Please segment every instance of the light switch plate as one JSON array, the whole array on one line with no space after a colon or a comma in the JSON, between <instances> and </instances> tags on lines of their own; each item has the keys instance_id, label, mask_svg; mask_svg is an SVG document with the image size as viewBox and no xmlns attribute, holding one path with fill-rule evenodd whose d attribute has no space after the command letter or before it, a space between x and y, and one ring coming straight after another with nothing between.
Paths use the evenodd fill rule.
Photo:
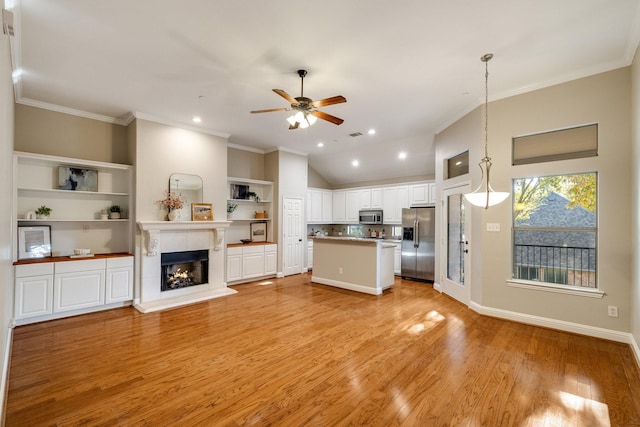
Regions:
<instances>
[{"instance_id":1,"label":"light switch plate","mask_svg":"<svg viewBox=\"0 0 640 427\"><path fill-rule=\"evenodd\" d=\"M499 232L500 230L500 223L487 223L486 226L486 230L489 232Z\"/></svg>"}]
</instances>

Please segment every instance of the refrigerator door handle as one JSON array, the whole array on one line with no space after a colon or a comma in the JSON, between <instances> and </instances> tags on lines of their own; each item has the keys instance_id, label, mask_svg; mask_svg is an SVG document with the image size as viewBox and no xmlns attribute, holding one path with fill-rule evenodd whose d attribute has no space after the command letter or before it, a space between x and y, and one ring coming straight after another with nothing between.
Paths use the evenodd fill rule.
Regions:
<instances>
[{"instance_id":1,"label":"refrigerator door handle","mask_svg":"<svg viewBox=\"0 0 640 427\"><path fill-rule=\"evenodd\" d=\"M420 220L416 219L414 221L414 240L413 244L414 248L418 248L420 243L419 240L419 221Z\"/></svg>"}]
</instances>

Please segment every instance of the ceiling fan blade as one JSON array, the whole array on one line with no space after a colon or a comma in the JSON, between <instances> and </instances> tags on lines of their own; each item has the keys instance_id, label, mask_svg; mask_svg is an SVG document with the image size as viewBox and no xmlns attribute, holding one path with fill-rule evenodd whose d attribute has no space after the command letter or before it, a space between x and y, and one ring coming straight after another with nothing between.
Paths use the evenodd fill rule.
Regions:
<instances>
[{"instance_id":1,"label":"ceiling fan blade","mask_svg":"<svg viewBox=\"0 0 640 427\"><path fill-rule=\"evenodd\" d=\"M289 108L272 108L274 109L270 109L258 110L250 111L251 114L259 113L274 112L284 111L288 111L291 109Z\"/></svg>"},{"instance_id":2,"label":"ceiling fan blade","mask_svg":"<svg viewBox=\"0 0 640 427\"><path fill-rule=\"evenodd\" d=\"M316 117L330 122L334 124L339 125L343 123L344 121L343 119L330 115L321 111L315 110L310 113Z\"/></svg>"},{"instance_id":3,"label":"ceiling fan blade","mask_svg":"<svg viewBox=\"0 0 640 427\"><path fill-rule=\"evenodd\" d=\"M273 89L273 91L285 99L291 104L293 105L297 105L299 103L298 102L295 98L291 97L288 93L281 89Z\"/></svg>"},{"instance_id":4,"label":"ceiling fan blade","mask_svg":"<svg viewBox=\"0 0 640 427\"><path fill-rule=\"evenodd\" d=\"M315 108L336 104L343 103L347 101L343 96L339 95L340 96L336 96L328 98L327 98L310 103L310 106Z\"/></svg>"}]
</instances>

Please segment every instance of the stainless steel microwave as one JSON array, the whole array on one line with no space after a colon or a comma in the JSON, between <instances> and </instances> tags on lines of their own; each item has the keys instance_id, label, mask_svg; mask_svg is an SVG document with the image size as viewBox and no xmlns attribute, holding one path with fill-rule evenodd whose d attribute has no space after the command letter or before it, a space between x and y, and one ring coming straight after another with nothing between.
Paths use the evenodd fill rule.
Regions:
<instances>
[{"instance_id":1,"label":"stainless steel microwave","mask_svg":"<svg viewBox=\"0 0 640 427\"><path fill-rule=\"evenodd\" d=\"M380 209L370 209L368 210L359 210L359 223L367 225L383 225L383 211Z\"/></svg>"}]
</instances>

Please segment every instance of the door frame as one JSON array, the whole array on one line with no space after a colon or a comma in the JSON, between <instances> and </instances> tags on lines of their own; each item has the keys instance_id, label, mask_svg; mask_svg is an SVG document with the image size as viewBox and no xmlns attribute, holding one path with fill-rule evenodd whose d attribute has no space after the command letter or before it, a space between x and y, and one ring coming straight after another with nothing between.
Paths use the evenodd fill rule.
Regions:
<instances>
[{"instance_id":1,"label":"door frame","mask_svg":"<svg viewBox=\"0 0 640 427\"><path fill-rule=\"evenodd\" d=\"M448 200L448 196L458 194L462 195L471 191L471 185L469 181L455 183L442 188L442 211L440 229L442 238L440 244L440 291L468 306L470 305L471 299L471 288L472 282L470 274L464 274L464 286L461 286L447 278L448 249L448 219L449 213ZM465 237L468 242L471 235L471 212L470 205L463 199L465 206ZM465 270L470 272L472 250L471 252L471 244L468 244L464 259Z\"/></svg>"},{"instance_id":2,"label":"door frame","mask_svg":"<svg viewBox=\"0 0 640 427\"><path fill-rule=\"evenodd\" d=\"M301 208L300 234L301 238L306 235L306 207L305 198L298 196L293 196L283 195L281 200L280 211L280 215L281 221L279 229L279 241L283 243L278 246L282 248L281 252L280 269L282 273L280 277L284 277L288 275L301 274L304 270L305 266L304 259L305 261L306 240L302 239L298 256L300 261L300 271L293 273L287 274L288 272L285 268L285 261L287 260L288 250L285 234L285 230L287 230L287 225L285 222L287 218L285 207L288 200L299 200Z\"/></svg>"}]
</instances>

